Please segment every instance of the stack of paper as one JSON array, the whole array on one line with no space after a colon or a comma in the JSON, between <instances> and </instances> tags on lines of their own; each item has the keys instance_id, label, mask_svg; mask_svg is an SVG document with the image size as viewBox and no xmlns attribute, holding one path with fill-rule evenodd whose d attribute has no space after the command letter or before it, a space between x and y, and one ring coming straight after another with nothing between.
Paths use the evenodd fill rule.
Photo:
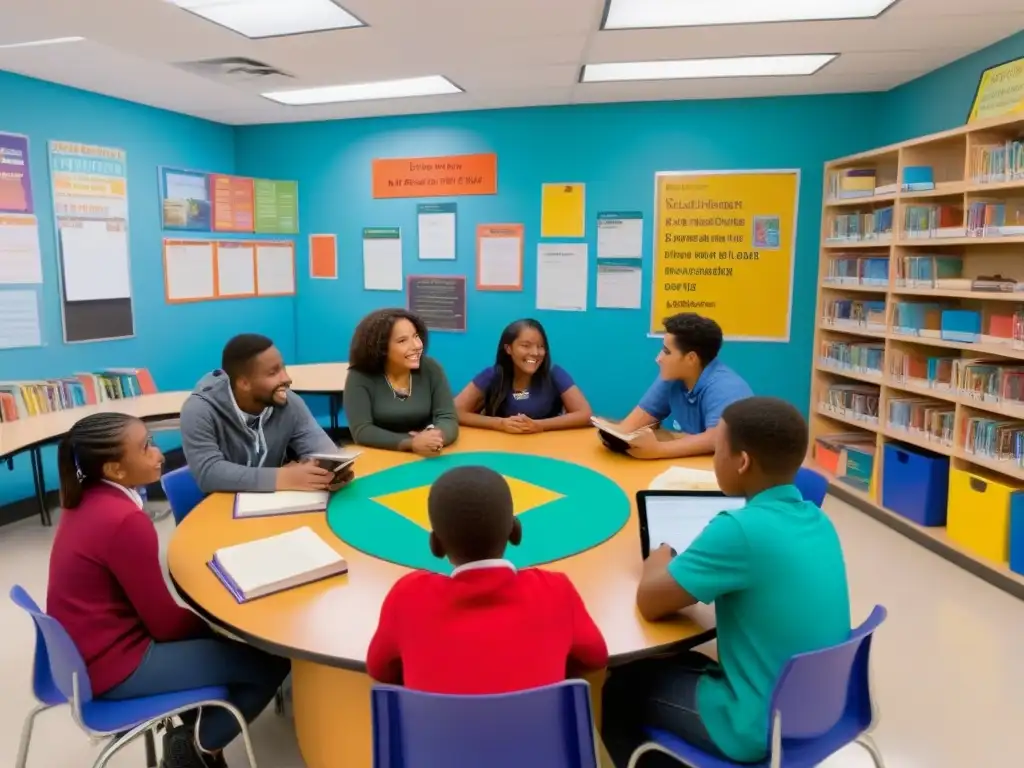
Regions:
<instances>
[{"instance_id":1,"label":"stack of paper","mask_svg":"<svg viewBox=\"0 0 1024 768\"><path fill-rule=\"evenodd\" d=\"M714 471L673 466L655 478L649 486L650 490L677 490L718 491L719 487Z\"/></svg>"},{"instance_id":2,"label":"stack of paper","mask_svg":"<svg viewBox=\"0 0 1024 768\"><path fill-rule=\"evenodd\" d=\"M235 518L251 518L300 513L326 510L329 497L328 491L279 491L268 493L237 493L235 500L233 514Z\"/></svg>"},{"instance_id":3,"label":"stack of paper","mask_svg":"<svg viewBox=\"0 0 1024 768\"><path fill-rule=\"evenodd\" d=\"M347 562L315 532L307 526L281 534L217 550L209 566L216 576L240 603L347 572Z\"/></svg>"}]
</instances>

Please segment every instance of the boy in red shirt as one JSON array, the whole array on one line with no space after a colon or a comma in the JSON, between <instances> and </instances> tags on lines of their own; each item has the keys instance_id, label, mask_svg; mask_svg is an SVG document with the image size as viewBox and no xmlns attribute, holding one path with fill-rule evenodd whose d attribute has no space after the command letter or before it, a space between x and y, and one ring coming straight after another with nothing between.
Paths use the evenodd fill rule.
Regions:
<instances>
[{"instance_id":1,"label":"boy in red shirt","mask_svg":"<svg viewBox=\"0 0 1024 768\"><path fill-rule=\"evenodd\" d=\"M502 476L485 467L469 466L449 470L432 485L428 499L431 551L437 558L447 557L455 568L450 576L416 570L397 581L383 602L378 628L370 644L367 660L368 674L377 681L434 693L457 694L492 694L542 687L607 665L607 645L572 584L564 574L532 568L519 571L504 556L506 544L518 545L522 537L521 523L514 517L511 491Z\"/></svg>"}]
</instances>

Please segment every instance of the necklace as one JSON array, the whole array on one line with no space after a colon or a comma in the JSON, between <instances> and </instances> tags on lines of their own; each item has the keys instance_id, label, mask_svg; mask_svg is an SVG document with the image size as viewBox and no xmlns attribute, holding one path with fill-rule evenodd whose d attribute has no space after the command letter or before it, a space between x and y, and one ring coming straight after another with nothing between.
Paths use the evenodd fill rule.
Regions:
<instances>
[{"instance_id":1,"label":"necklace","mask_svg":"<svg viewBox=\"0 0 1024 768\"><path fill-rule=\"evenodd\" d=\"M401 401L405 401L411 396L412 390L412 377L410 376L408 389L397 389L392 383L389 376L385 374L385 380L392 392L394 398Z\"/></svg>"}]
</instances>

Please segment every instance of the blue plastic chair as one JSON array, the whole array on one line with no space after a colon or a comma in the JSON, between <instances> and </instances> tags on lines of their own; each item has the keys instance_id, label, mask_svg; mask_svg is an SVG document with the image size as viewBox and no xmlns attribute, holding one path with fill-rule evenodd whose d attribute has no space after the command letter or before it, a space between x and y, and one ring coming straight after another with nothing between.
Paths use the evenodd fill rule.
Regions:
<instances>
[{"instance_id":1,"label":"blue plastic chair","mask_svg":"<svg viewBox=\"0 0 1024 768\"><path fill-rule=\"evenodd\" d=\"M784 667L773 692L770 706L769 759L754 765L736 763L711 756L669 733L651 729L647 734L651 740L634 751L628 768L635 768L639 759L648 752L662 752L693 768L812 768L850 743L859 743L870 755L876 768L885 768L882 756L870 734L876 724L878 715L871 697L870 682L870 653L873 634L886 618L885 607L877 606L868 618L844 643L819 651L797 655Z\"/></svg>"},{"instance_id":2,"label":"blue plastic chair","mask_svg":"<svg viewBox=\"0 0 1024 768\"><path fill-rule=\"evenodd\" d=\"M827 479L819 473L807 467L801 467L799 470L795 479L795 484L800 491L804 499L811 502L820 507L822 504L827 493L829 484Z\"/></svg>"},{"instance_id":3,"label":"blue plastic chair","mask_svg":"<svg viewBox=\"0 0 1024 768\"><path fill-rule=\"evenodd\" d=\"M377 685L372 689L373 768L436 768L452 766L486 766L490 768L523 768L527 766L557 766L561 768L598 768L597 745L591 709L589 685L585 681L573 680L546 687L506 694L471 696L429 694L394 686Z\"/></svg>"},{"instance_id":4,"label":"blue plastic chair","mask_svg":"<svg viewBox=\"0 0 1024 768\"><path fill-rule=\"evenodd\" d=\"M228 710L239 722L250 767L256 768L256 761L246 722L241 712L226 700L228 692L225 686L214 686L166 694L116 701L93 698L85 663L67 632L58 621L39 610L37 605L22 587L15 585L10 592L11 600L30 615L37 630L37 651L41 648L44 654L46 671L34 677L34 685L39 681L52 698L58 695L70 705L73 719L90 737L111 737L93 764L93 768L106 768L111 758L124 746L139 736L149 732L164 720L188 711L203 707L220 707Z\"/></svg>"},{"instance_id":5,"label":"blue plastic chair","mask_svg":"<svg viewBox=\"0 0 1024 768\"><path fill-rule=\"evenodd\" d=\"M161 484L170 504L176 526L205 498L188 466L184 466L161 476Z\"/></svg>"}]
</instances>

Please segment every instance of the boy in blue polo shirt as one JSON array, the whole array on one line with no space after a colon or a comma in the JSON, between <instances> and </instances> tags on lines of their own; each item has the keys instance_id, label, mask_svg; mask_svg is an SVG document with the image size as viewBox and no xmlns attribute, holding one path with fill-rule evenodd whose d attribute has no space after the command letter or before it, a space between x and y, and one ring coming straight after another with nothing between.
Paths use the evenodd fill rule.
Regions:
<instances>
[{"instance_id":1,"label":"boy in blue polo shirt","mask_svg":"<svg viewBox=\"0 0 1024 768\"><path fill-rule=\"evenodd\" d=\"M692 313L681 313L666 319L663 347L656 359L660 369L660 378L651 386L638 405L619 426L622 431L631 432L662 423L669 430L684 433L679 438L661 441L651 432L644 432L630 444L629 454L640 459L658 459L710 454L714 451L714 432L723 411L728 405L753 394L746 382L717 358L723 343L722 330L714 320Z\"/></svg>"},{"instance_id":2,"label":"boy in blue polo shirt","mask_svg":"<svg viewBox=\"0 0 1024 768\"><path fill-rule=\"evenodd\" d=\"M782 668L794 655L830 647L850 637L850 608L845 564L839 538L829 518L814 504L803 500L793 481L807 450L808 430L802 415L792 406L776 398L752 397L726 407L716 438L714 469L723 493L748 499L745 508L719 513L684 552L677 554L666 544L653 551L645 562L637 594L638 611L649 621L665 619L698 602L716 605L719 663L694 651L667 658L644 660L614 671L605 688L609 748L620 750L640 743L643 726L667 730L712 754L738 762L759 762L767 756L770 697Z\"/></svg>"}]
</instances>

